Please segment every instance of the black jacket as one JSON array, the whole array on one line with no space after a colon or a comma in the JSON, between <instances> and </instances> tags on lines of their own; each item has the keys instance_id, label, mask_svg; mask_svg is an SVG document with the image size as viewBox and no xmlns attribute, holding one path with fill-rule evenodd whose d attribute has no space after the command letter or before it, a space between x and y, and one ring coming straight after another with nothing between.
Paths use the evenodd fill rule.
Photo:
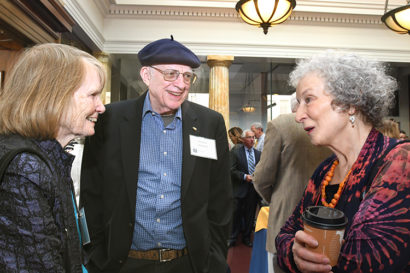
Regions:
<instances>
[{"instance_id":1,"label":"black jacket","mask_svg":"<svg viewBox=\"0 0 410 273\"><path fill-rule=\"evenodd\" d=\"M73 204L71 195L72 183L70 176L71 164L74 158L65 152L59 143L54 140L41 141L14 136L2 136L0 138L0 158L11 149L22 147L29 147L35 149L47 159L47 163L41 160L37 155L25 153L18 154L10 164L0 185L0 272L67 272L78 273L82 272L81 263L81 248L75 220Z\"/></svg>"},{"instance_id":2,"label":"black jacket","mask_svg":"<svg viewBox=\"0 0 410 273\"><path fill-rule=\"evenodd\" d=\"M236 198L244 198L253 187L253 184L248 182L244 180L244 175L249 174L248 167L248 163L246 155L245 146L243 145L237 145L232 149L230 153L232 165L231 166L231 176L233 191L233 196ZM255 167L260 160L261 152L253 148L255 157Z\"/></svg>"}]
</instances>

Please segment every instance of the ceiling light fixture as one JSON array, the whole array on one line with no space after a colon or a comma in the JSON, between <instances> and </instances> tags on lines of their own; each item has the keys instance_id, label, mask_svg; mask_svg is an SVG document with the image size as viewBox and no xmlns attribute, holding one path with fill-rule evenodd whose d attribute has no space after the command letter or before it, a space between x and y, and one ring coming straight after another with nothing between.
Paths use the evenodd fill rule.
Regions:
<instances>
[{"instance_id":1,"label":"ceiling light fixture","mask_svg":"<svg viewBox=\"0 0 410 273\"><path fill-rule=\"evenodd\" d=\"M407 5L394 9L386 13L388 5L388 0L386 0L385 5L385 13L382 17L381 19L384 24L389 28L394 31L401 34L410 34L410 0L407 0Z\"/></svg>"},{"instance_id":2,"label":"ceiling light fixture","mask_svg":"<svg viewBox=\"0 0 410 273\"><path fill-rule=\"evenodd\" d=\"M284 22L290 15L296 4L296 0L241 0L237 2L236 7L237 12L239 13L241 17L246 23L260 27L262 27L264 34L267 34L268 30L270 26Z\"/></svg>"},{"instance_id":3,"label":"ceiling light fixture","mask_svg":"<svg viewBox=\"0 0 410 273\"><path fill-rule=\"evenodd\" d=\"M250 102L248 102L248 103L244 105L241 109L243 112L250 113L255 111L255 107L250 104Z\"/></svg>"}]
</instances>

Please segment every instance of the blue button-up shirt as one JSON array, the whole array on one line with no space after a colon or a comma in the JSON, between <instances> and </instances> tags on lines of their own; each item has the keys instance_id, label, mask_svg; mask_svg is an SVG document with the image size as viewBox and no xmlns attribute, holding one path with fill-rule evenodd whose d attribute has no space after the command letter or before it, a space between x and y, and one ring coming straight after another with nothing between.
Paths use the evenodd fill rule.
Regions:
<instances>
[{"instance_id":1,"label":"blue button-up shirt","mask_svg":"<svg viewBox=\"0 0 410 273\"><path fill-rule=\"evenodd\" d=\"M150 102L148 93L144 102L141 133L140 154L137 195L136 198L136 219L133 236L133 240L131 248L137 250L145 250L159 248L165 248L180 249L184 248L186 244L183 232L181 210L181 202L180 198L181 186L182 160L182 121L181 108L178 109L174 119L169 125L165 127L161 116L152 109Z\"/></svg>"}]
</instances>

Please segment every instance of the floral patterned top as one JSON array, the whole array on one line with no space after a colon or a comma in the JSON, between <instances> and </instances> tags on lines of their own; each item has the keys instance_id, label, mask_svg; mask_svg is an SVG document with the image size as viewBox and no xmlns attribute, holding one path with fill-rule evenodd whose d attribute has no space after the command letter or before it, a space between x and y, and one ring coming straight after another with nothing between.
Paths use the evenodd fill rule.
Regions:
<instances>
[{"instance_id":1,"label":"floral patterned top","mask_svg":"<svg viewBox=\"0 0 410 273\"><path fill-rule=\"evenodd\" d=\"M352 171L336 208L345 212L349 222L344 237L344 241L337 265L333 267L332 272L410 272L410 156L410 143L396 143L399 141L384 136L374 129L370 133L356 161L352 167ZM336 158L334 154L322 163L315 171L308 184L302 199L276 238L276 245L279 265L288 272L299 272L293 258L292 247L295 233L304 228L301 216L304 210L309 206L320 205L321 185L324 178ZM392 149L385 154L388 149Z\"/></svg>"}]
</instances>

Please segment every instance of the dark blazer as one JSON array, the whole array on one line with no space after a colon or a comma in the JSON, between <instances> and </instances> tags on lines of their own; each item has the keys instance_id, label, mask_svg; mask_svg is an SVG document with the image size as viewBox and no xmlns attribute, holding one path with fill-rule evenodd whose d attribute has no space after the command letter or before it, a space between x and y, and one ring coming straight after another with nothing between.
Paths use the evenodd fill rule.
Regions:
<instances>
[{"instance_id":1,"label":"dark blazer","mask_svg":"<svg viewBox=\"0 0 410 273\"><path fill-rule=\"evenodd\" d=\"M105 113L98 119L95 135L86 140L82 165L80 200L85 209L92 242L88 250L91 262L90 266L91 272L118 272L122 264L126 260L131 246L135 220L135 210L139 160L143 102L147 93L136 99L119 102L107 105ZM181 194L182 222L189 255L195 273L206 272L218 273L226 272L227 241L232 212L232 196L229 173L230 162L225 124L221 114L197 104L185 101L182 105L183 154ZM217 160L195 157L190 154L189 134L216 140Z\"/></svg>"},{"instance_id":2,"label":"dark blazer","mask_svg":"<svg viewBox=\"0 0 410 273\"><path fill-rule=\"evenodd\" d=\"M231 167L231 177L233 190L233 194L235 198L244 198L253 186L252 184L244 180L244 175L249 173L245 147L244 145L237 145L230 151L232 164ZM253 148L255 157L255 168L260 159L261 152Z\"/></svg>"}]
</instances>

